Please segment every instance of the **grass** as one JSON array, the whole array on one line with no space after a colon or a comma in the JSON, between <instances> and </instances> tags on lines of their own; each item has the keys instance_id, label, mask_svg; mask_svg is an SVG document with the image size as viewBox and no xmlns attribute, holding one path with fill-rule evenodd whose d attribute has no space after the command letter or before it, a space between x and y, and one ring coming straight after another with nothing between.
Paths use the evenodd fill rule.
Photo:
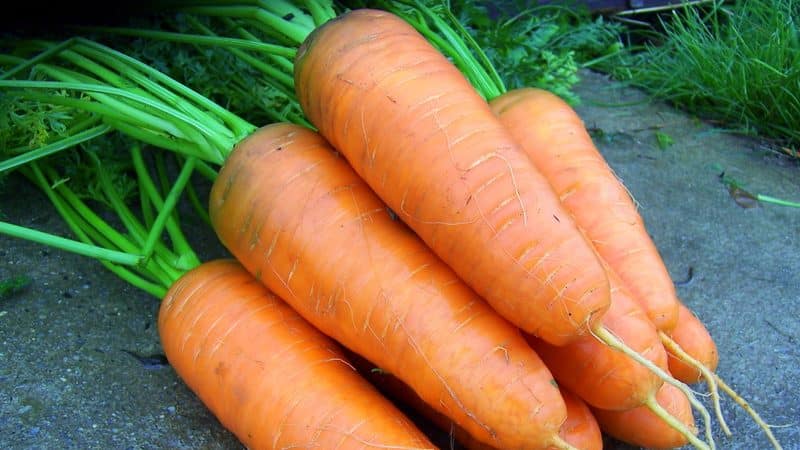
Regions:
<instances>
[{"instance_id":1,"label":"grass","mask_svg":"<svg viewBox=\"0 0 800 450\"><path fill-rule=\"evenodd\" d=\"M795 147L800 144L800 29L800 2L793 0L748 0L728 4L720 2L709 8L692 7L674 11L672 17L664 23L666 39L661 45L647 45L643 51L631 53L608 68L614 75L648 91L654 97L668 101L703 118L716 121L733 130L776 140Z\"/></svg>"},{"instance_id":2,"label":"grass","mask_svg":"<svg viewBox=\"0 0 800 450\"><path fill-rule=\"evenodd\" d=\"M502 8L496 4L471 0L452 0L451 5L459 20L484 51L509 89L527 86L542 88L553 92L572 104L580 103L572 88L579 81L578 69L592 64L594 60L616 53L620 49L619 36L623 28L619 23L606 21L601 17L592 18L586 9L549 5L531 6L529 1L506 2Z\"/></svg>"}]
</instances>

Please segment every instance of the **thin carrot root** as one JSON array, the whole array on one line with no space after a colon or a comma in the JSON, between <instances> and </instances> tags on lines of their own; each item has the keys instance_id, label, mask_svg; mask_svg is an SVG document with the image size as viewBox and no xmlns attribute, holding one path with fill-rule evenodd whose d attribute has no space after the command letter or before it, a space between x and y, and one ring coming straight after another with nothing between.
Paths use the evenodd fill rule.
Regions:
<instances>
[{"instance_id":1,"label":"thin carrot root","mask_svg":"<svg viewBox=\"0 0 800 450\"><path fill-rule=\"evenodd\" d=\"M659 331L659 335L665 348L671 353L687 364L698 370L705 381L709 389L711 399L717 419L723 431L728 436L733 435L726 422L721 409L718 387L718 383L716 382L714 373L706 366L683 350L675 341L662 331Z\"/></svg>"},{"instance_id":2,"label":"thin carrot root","mask_svg":"<svg viewBox=\"0 0 800 450\"><path fill-rule=\"evenodd\" d=\"M677 430L684 434L690 442L698 448L716 449L712 432L711 418L708 411L697 398L689 386L673 377L668 373L638 353L634 351L603 326L592 331L594 335L604 343L634 359L655 374L665 382L670 384L678 389L686 396L690 403L703 417L705 433L708 445L698 446L696 442L703 443L694 434L658 405L653 396L648 401L647 406L671 425L675 425ZM653 409L657 407L660 411Z\"/></svg>"},{"instance_id":3,"label":"thin carrot root","mask_svg":"<svg viewBox=\"0 0 800 450\"><path fill-rule=\"evenodd\" d=\"M687 364L698 370L707 383L718 420L725 433L729 436L732 434L726 423L722 414L719 397L719 389L721 389L751 416L758 425L765 433L775 449L782 450L782 448L772 432L771 428L745 400L729 386L723 381L721 377L685 351L671 338L667 334L660 332L662 342L667 350Z\"/></svg>"},{"instance_id":4,"label":"thin carrot root","mask_svg":"<svg viewBox=\"0 0 800 450\"><path fill-rule=\"evenodd\" d=\"M552 447L559 449L566 450L581 450L576 447L573 446L559 436L556 436L552 441Z\"/></svg>"},{"instance_id":5,"label":"thin carrot root","mask_svg":"<svg viewBox=\"0 0 800 450\"><path fill-rule=\"evenodd\" d=\"M673 416L657 402L655 394L646 399L645 405L656 415L667 423L674 429L678 431L686 437L689 442L697 449L707 450L714 449L713 438L709 444L698 438L691 430ZM690 400L691 403L691 398L687 396Z\"/></svg>"},{"instance_id":6,"label":"thin carrot root","mask_svg":"<svg viewBox=\"0 0 800 450\"><path fill-rule=\"evenodd\" d=\"M759 414L750 406L748 402L739 395L721 378L715 373L711 374L721 390L724 392L749 414L753 419L765 433L775 449L778 450L782 450L783 448L772 433L770 425L763 421Z\"/></svg>"}]
</instances>

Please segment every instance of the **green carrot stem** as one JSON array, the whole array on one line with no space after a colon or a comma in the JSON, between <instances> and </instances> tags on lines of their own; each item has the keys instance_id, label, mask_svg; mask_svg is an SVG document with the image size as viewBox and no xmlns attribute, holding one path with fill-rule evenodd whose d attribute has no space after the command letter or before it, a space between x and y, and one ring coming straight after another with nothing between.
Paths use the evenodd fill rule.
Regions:
<instances>
[{"instance_id":1,"label":"green carrot stem","mask_svg":"<svg viewBox=\"0 0 800 450\"><path fill-rule=\"evenodd\" d=\"M92 94L94 99L110 107L111 111L124 113L124 117L129 117L140 122L141 126L154 127L160 129L171 135L193 141L203 151L210 154L214 154L227 147L233 138L233 133L217 133L213 128L215 122L202 115L198 118L190 116L185 113L141 90L128 87L111 87L98 82L90 77L60 68L51 68L43 65L41 69L49 72L54 78L61 79L65 83L80 83L82 79L85 86L94 86L100 89L107 87L114 90L115 95L122 97L122 101L99 93ZM152 114L147 112L142 106L154 109ZM134 100L132 105L123 100ZM97 91L89 88L90 92Z\"/></svg>"},{"instance_id":2,"label":"green carrot stem","mask_svg":"<svg viewBox=\"0 0 800 450\"><path fill-rule=\"evenodd\" d=\"M125 74L126 77L143 88L145 95L152 95L155 101L163 101L177 110L193 118L208 128L207 135L219 135L231 140L234 137L232 131L218 118L203 111L189 101L153 80L135 68L131 67L123 61L117 59L95 49L84 46L77 46L76 50L89 54L106 64ZM116 86L123 88L130 83L124 80L124 84Z\"/></svg>"},{"instance_id":3,"label":"green carrot stem","mask_svg":"<svg viewBox=\"0 0 800 450\"><path fill-rule=\"evenodd\" d=\"M186 125L198 125L191 119L175 111L164 111L164 106L121 89L99 84L80 83L56 81L26 81L22 80L6 81L0 80L0 87L13 87L43 89L61 89L96 93L94 97L98 102L102 102L105 108L99 108L93 105L91 101L56 95L43 94L36 92L24 92L25 96L32 99L54 104L58 104L109 116L149 128L156 128L179 138L187 138L181 129L187 129ZM101 93L107 93L134 101L161 111L174 119L170 120L145 112L145 108L133 106ZM183 122L183 127L177 127Z\"/></svg>"},{"instance_id":4,"label":"green carrot stem","mask_svg":"<svg viewBox=\"0 0 800 450\"><path fill-rule=\"evenodd\" d=\"M74 45L78 40L74 38L70 38L45 50L34 57L24 60L16 66L1 74L0 75L0 81L30 68L48 59L54 55Z\"/></svg>"},{"instance_id":5,"label":"green carrot stem","mask_svg":"<svg viewBox=\"0 0 800 450\"><path fill-rule=\"evenodd\" d=\"M239 58L267 75L267 80L284 94L288 97L294 97L294 79L292 73L292 69L286 70L287 66L293 69L293 64L283 56L279 55L270 55L272 60L282 66L283 70L277 69L250 55L238 49L237 48L225 48ZM207 34L214 34L213 31L206 27L195 19L190 16L188 18L192 25ZM247 32L237 25L230 18L223 18L232 25L245 32L243 34L249 40L260 42L255 36ZM295 58L292 55L291 59Z\"/></svg>"},{"instance_id":6,"label":"green carrot stem","mask_svg":"<svg viewBox=\"0 0 800 450\"><path fill-rule=\"evenodd\" d=\"M261 8L249 6L194 6L185 8L183 10L190 13L212 16L231 17L236 17L244 19L253 19L268 31L277 31L289 39L294 44L298 46L304 41L306 36L313 30L294 23Z\"/></svg>"},{"instance_id":7,"label":"green carrot stem","mask_svg":"<svg viewBox=\"0 0 800 450\"><path fill-rule=\"evenodd\" d=\"M87 112L81 112L75 116L69 124L65 133L67 135L73 135L85 131L85 130L98 125L102 123L102 118Z\"/></svg>"},{"instance_id":8,"label":"green carrot stem","mask_svg":"<svg viewBox=\"0 0 800 450\"><path fill-rule=\"evenodd\" d=\"M198 157L216 164L221 164L224 160L224 156L217 151L212 154L205 154L202 150L198 150L197 146L195 143L180 139L176 139L126 122L106 117L105 121L121 132L146 143L184 155Z\"/></svg>"},{"instance_id":9,"label":"green carrot stem","mask_svg":"<svg viewBox=\"0 0 800 450\"><path fill-rule=\"evenodd\" d=\"M193 172L195 159L190 157L184 164L179 174L167 196L164 200L158 215L152 227L144 248L146 254L156 243L161 234L161 230L166 226L168 229L177 253L182 256L179 258L194 265L198 265L199 261L190 248L172 215L174 209Z\"/></svg>"},{"instance_id":10,"label":"green carrot stem","mask_svg":"<svg viewBox=\"0 0 800 450\"><path fill-rule=\"evenodd\" d=\"M139 255L142 259L135 269L152 278L159 280L164 285L169 285L174 279L173 271L165 261L177 259L167 254L163 257L153 258L143 254L128 238L122 235L100 218L89 208L64 184L60 184L54 189L40 181L40 187L46 191L51 201L58 209L60 214L68 223L79 238L87 242L95 242L107 248L116 247L131 253ZM121 220L132 222L134 228L142 228L123 204L122 210L117 203L115 212ZM46 168L46 172L51 172L51 178L56 177L51 168ZM162 245L158 250L162 253L167 253ZM143 230L138 232L143 235ZM105 181L101 179L101 184Z\"/></svg>"},{"instance_id":11,"label":"green carrot stem","mask_svg":"<svg viewBox=\"0 0 800 450\"><path fill-rule=\"evenodd\" d=\"M140 209L142 213L142 217L145 225L148 229L151 228L155 217L155 213L153 211L153 207L152 202L147 194L141 187L138 191L140 205Z\"/></svg>"},{"instance_id":12,"label":"green carrot stem","mask_svg":"<svg viewBox=\"0 0 800 450\"><path fill-rule=\"evenodd\" d=\"M188 182L186 192L188 198L195 211L203 222L210 226L211 224L210 218L205 205L201 202L197 193L196 190L191 183Z\"/></svg>"},{"instance_id":13,"label":"green carrot stem","mask_svg":"<svg viewBox=\"0 0 800 450\"><path fill-rule=\"evenodd\" d=\"M100 263L117 276L126 282L158 298L163 298L166 294L168 290L168 285L161 284L150 281L124 267L113 264L106 261L100 260Z\"/></svg>"},{"instance_id":14,"label":"green carrot stem","mask_svg":"<svg viewBox=\"0 0 800 450\"><path fill-rule=\"evenodd\" d=\"M188 158L184 164L166 199L162 199L147 171L143 160L140 147L136 145L131 150L132 160L139 179L140 187L159 212L148 234L143 250L143 254L149 254L166 226L176 252L180 259L199 264L198 260L184 236L175 218L172 214L175 206L194 169L196 158Z\"/></svg>"},{"instance_id":15,"label":"green carrot stem","mask_svg":"<svg viewBox=\"0 0 800 450\"><path fill-rule=\"evenodd\" d=\"M4 160L0 162L0 172L4 172L66 149L73 147L78 144L89 140L104 134L110 131L112 127L102 124L89 129L32 150L22 153L17 156Z\"/></svg>"},{"instance_id":16,"label":"green carrot stem","mask_svg":"<svg viewBox=\"0 0 800 450\"><path fill-rule=\"evenodd\" d=\"M450 24L452 24L456 33L462 39L454 38L459 42L464 42L471 51L471 55L477 59L477 66L481 68L484 75L490 80L489 84L493 85L499 95L506 92L506 88L503 80L481 46L475 40L454 15L449 7L445 9L445 14ZM446 26L443 21L443 25Z\"/></svg>"},{"instance_id":17,"label":"green carrot stem","mask_svg":"<svg viewBox=\"0 0 800 450\"><path fill-rule=\"evenodd\" d=\"M161 152L154 152L154 158L156 173L156 178L160 186L153 191L163 203L161 194L169 190L170 183L168 177L165 158L165 154Z\"/></svg>"},{"instance_id":18,"label":"green carrot stem","mask_svg":"<svg viewBox=\"0 0 800 450\"><path fill-rule=\"evenodd\" d=\"M44 174L35 161L25 168L29 168L28 175L35 181L48 197L61 216L80 240L87 244L91 244L92 240L87 234L87 232L98 234L104 239L114 236L113 244L121 248L127 253L137 257L137 263L134 267L140 267L144 264L148 269L149 273L165 282L169 280L152 265L145 262L143 257L127 250L134 247L127 239L121 236L87 208L62 184L56 188L62 194L68 194L64 197L69 201L64 201L48 183ZM154 284L135 274L130 270L120 267L103 260L99 261L111 269L126 281L149 291L153 290ZM97 230L112 231L108 235ZM73 211L70 206L80 206L77 210ZM91 226L85 225L90 222Z\"/></svg>"},{"instance_id":19,"label":"green carrot stem","mask_svg":"<svg viewBox=\"0 0 800 450\"><path fill-rule=\"evenodd\" d=\"M52 188L42 169L35 162L30 165L30 178L42 189L67 222L74 221L75 216L82 217L94 229L98 230L101 236L121 251L141 257L136 246L131 243L128 238L109 225L84 204L71 190L60 183L56 188ZM75 213L71 215L67 207L71 208ZM58 197L54 190L58 189ZM52 172L45 167L46 172Z\"/></svg>"},{"instance_id":20,"label":"green carrot stem","mask_svg":"<svg viewBox=\"0 0 800 450\"><path fill-rule=\"evenodd\" d=\"M289 47L257 41L218 36L209 36L161 31L139 28L103 27L85 27L89 30L114 34L149 38L153 39L205 46L217 46L221 47L255 51L267 55L276 55L292 59L296 56L296 49Z\"/></svg>"},{"instance_id":21,"label":"green carrot stem","mask_svg":"<svg viewBox=\"0 0 800 450\"><path fill-rule=\"evenodd\" d=\"M200 159L196 163L196 168L197 172L203 176L208 180L212 182L215 181L219 173L206 162Z\"/></svg>"},{"instance_id":22,"label":"green carrot stem","mask_svg":"<svg viewBox=\"0 0 800 450\"><path fill-rule=\"evenodd\" d=\"M777 205L798 208L800 208L800 203L796 202L789 201L766 195L760 194L756 194L757 200L762 202L769 203Z\"/></svg>"},{"instance_id":23,"label":"green carrot stem","mask_svg":"<svg viewBox=\"0 0 800 450\"><path fill-rule=\"evenodd\" d=\"M239 23L233 19L222 16L221 20L228 26L239 34L242 38L254 41L260 41L259 38L254 35L246 29ZM278 68L287 74L293 74L293 58L287 58L274 56L270 59L280 67ZM190 16L189 19L194 22L198 21ZM292 79L292 88L294 84L293 76ZM203 25L198 23L201 27Z\"/></svg>"},{"instance_id":24,"label":"green carrot stem","mask_svg":"<svg viewBox=\"0 0 800 450\"><path fill-rule=\"evenodd\" d=\"M305 28L312 29L315 27L313 18L309 16L302 10L290 2L282 0L256 0L255 3L260 8L267 10L284 19L285 20L294 22Z\"/></svg>"},{"instance_id":25,"label":"green carrot stem","mask_svg":"<svg viewBox=\"0 0 800 450\"><path fill-rule=\"evenodd\" d=\"M323 0L304 0L304 4L309 10L316 26L320 26L329 20L336 17L336 15L330 3Z\"/></svg>"},{"instance_id":26,"label":"green carrot stem","mask_svg":"<svg viewBox=\"0 0 800 450\"><path fill-rule=\"evenodd\" d=\"M123 225L139 246L144 245L146 233L144 229L116 191L107 173L103 168L98 156L92 152L86 152L95 167L99 182L103 193L120 219ZM139 250L139 253L143 254L146 259L152 256Z\"/></svg>"},{"instance_id":27,"label":"green carrot stem","mask_svg":"<svg viewBox=\"0 0 800 450\"><path fill-rule=\"evenodd\" d=\"M165 86L171 89L179 95L194 103L203 109L216 116L229 125L234 134L234 140L236 141L253 132L256 126L253 125L194 90L186 86L163 73L132 57L120 52L97 43L86 39L80 39L81 44L97 49L115 57L125 62L131 66L148 75Z\"/></svg>"},{"instance_id":28,"label":"green carrot stem","mask_svg":"<svg viewBox=\"0 0 800 450\"><path fill-rule=\"evenodd\" d=\"M15 237L24 239L81 255L125 265L135 266L139 264L141 260L141 256L104 248L67 238L2 221L0 221L0 233Z\"/></svg>"}]
</instances>

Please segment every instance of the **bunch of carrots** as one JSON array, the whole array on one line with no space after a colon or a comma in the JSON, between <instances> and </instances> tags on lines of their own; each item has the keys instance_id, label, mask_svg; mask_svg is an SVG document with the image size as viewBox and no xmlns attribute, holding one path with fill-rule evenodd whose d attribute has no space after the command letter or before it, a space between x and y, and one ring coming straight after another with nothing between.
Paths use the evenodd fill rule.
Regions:
<instances>
[{"instance_id":1,"label":"bunch of carrots","mask_svg":"<svg viewBox=\"0 0 800 450\"><path fill-rule=\"evenodd\" d=\"M239 27L240 40L196 35L194 44L220 44L266 52L275 66L293 70L290 80L272 73L264 81L286 89L304 116L258 128L137 60L81 37L60 44L34 43L35 56L2 58L13 66L0 76L0 87L27 99L74 108L86 114L69 140L21 150L0 169L20 167L46 192L81 240L68 248L96 257L162 298L158 327L165 352L174 369L225 426L249 448L435 448L386 396L419 411L473 449L602 449L601 431L631 444L654 448L714 448L709 413L686 384L706 379L713 394L721 386L759 421L758 415L714 374L719 355L706 327L682 303L630 197L600 155L575 112L554 94L531 88L506 92L496 74L454 22L423 5L387 1L383 10L359 9L337 14L328 3L308 1L303 9L290 2L256 2L260 6L190 6L185 11L218 16L273 17L275 42L263 42ZM159 194L143 168L139 149L132 152L148 203L157 213L140 224L117 202L117 209L133 237L104 238L99 219L59 185L53 169L39 170L39 158L112 129L179 156L182 168L173 188ZM209 223L235 259L200 263L187 246L175 219L174 207L195 170L213 180L208 207ZM176 255L161 241L163 232L183 250ZM705 438L699 438L692 409L702 416ZM29 238L35 235L6 225L0 231ZM137 30L138 35L179 39L184 37ZM35 79L9 79L34 68ZM760 422L776 449L780 447L767 426ZM97 247L115 247L103 255L89 250ZM79 95L42 93L54 89ZM104 184L111 199L115 187Z\"/></svg>"}]
</instances>

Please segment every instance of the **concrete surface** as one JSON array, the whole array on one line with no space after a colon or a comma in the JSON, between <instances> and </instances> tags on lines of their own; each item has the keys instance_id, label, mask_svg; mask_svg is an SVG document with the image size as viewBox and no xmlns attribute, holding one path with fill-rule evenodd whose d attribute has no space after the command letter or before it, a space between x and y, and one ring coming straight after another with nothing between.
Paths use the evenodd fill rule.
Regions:
<instances>
[{"instance_id":1,"label":"concrete surface","mask_svg":"<svg viewBox=\"0 0 800 450\"><path fill-rule=\"evenodd\" d=\"M589 128L595 129L599 146L640 204L643 217L675 280L682 280L693 267L694 280L678 289L684 301L697 312L715 337L722 358L718 373L747 398L767 422L779 426L773 430L786 449L800 449L800 392L794 388L800 377L800 279L800 210L773 206L745 209L737 205L717 177L722 170L743 182L754 191L800 201L800 168L797 162L768 153L760 142L727 134L661 104L646 103L642 94L606 80L601 75L586 73L579 89L585 104L578 109ZM24 274L33 280L25 290L0 300L0 447L10 449L241 449L241 445L227 433L167 366L145 366L125 351L148 355L161 352L155 324L158 300L125 284L89 259L0 236L0 279ZM65 228L43 197L18 178L10 179L0 195L0 211L13 223L64 233ZM735 434L731 439L716 433L720 449L767 449L770 445L744 412L727 399L723 410ZM193 239L204 258L224 255L209 231L198 224ZM674 145L660 150L655 135L656 129L674 138ZM626 107L601 107L592 103L636 103ZM620 450L630 448L609 440L607 448Z\"/></svg>"}]
</instances>

